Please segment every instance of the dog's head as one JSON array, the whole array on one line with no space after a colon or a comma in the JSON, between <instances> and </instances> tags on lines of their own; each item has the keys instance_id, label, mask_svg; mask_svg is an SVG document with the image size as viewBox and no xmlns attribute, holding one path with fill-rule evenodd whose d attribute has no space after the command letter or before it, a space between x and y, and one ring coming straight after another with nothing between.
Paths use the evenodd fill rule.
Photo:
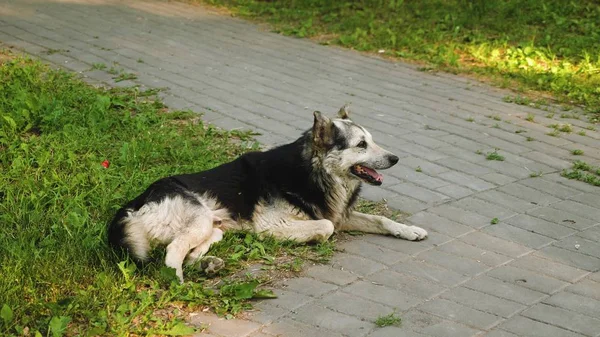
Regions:
<instances>
[{"instance_id":1,"label":"dog's head","mask_svg":"<svg viewBox=\"0 0 600 337\"><path fill-rule=\"evenodd\" d=\"M376 170L390 168L398 162L399 158L392 153L383 149L374 142L370 133L363 127L353 122L349 117L348 105L340 109L337 119L331 119L316 111L314 115L314 122L312 130L312 145L314 155L318 156L324 167L329 173L345 178L361 180L372 185L381 185L384 177Z\"/></svg>"}]
</instances>

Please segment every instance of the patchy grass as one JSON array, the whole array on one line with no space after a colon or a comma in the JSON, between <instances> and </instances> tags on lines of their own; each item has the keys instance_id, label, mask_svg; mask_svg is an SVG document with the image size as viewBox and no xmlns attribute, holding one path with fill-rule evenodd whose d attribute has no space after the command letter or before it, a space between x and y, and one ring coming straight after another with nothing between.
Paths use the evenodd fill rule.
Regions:
<instances>
[{"instance_id":1,"label":"patchy grass","mask_svg":"<svg viewBox=\"0 0 600 337\"><path fill-rule=\"evenodd\" d=\"M301 245L269 239L261 240L252 234L227 232L223 241L211 248L210 254L225 259L227 267L214 278L209 278L192 268L185 269L185 284L174 282L174 271L163 266L164 250L156 250L150 263L136 265L115 255L106 244L106 225L121 204L136 196L154 180L168 175L204 170L218 165L258 146L246 133L222 131L202 124L197 115L189 112L168 112L153 95L156 91L142 92L135 88L106 90L93 88L64 72L49 69L40 63L25 59L1 58L0 71L0 207L0 335L60 336L65 335L181 335L195 332L182 321L188 311L209 308L223 315L233 315L248 307L250 298L273 296L260 287L279 273L294 273L306 259L321 263L333 253L333 242L314 245ZM258 264L264 272L257 275L244 272L249 266Z\"/></svg>"},{"instance_id":2,"label":"patchy grass","mask_svg":"<svg viewBox=\"0 0 600 337\"><path fill-rule=\"evenodd\" d=\"M584 151L580 149L575 149L571 151L572 155L583 155L584 153Z\"/></svg>"},{"instance_id":3,"label":"patchy grass","mask_svg":"<svg viewBox=\"0 0 600 337\"><path fill-rule=\"evenodd\" d=\"M543 174L543 172L541 171L538 171L530 173L529 177L533 178L542 176Z\"/></svg>"},{"instance_id":4,"label":"patchy grass","mask_svg":"<svg viewBox=\"0 0 600 337\"><path fill-rule=\"evenodd\" d=\"M252 0L204 0L206 3L227 6L237 15L270 23L275 31L288 35L313 38L324 44L335 44L359 50L426 63L423 68L479 75L489 78L499 86L515 88L519 91L534 90L544 94L550 92L559 103L580 105L587 112L600 113L600 57L600 11L595 0L572 1L567 3L560 0L517 0L513 1L481 0L384 1L380 0L345 1L281 0L268 1ZM522 98L522 104L529 104L529 99Z\"/></svg>"},{"instance_id":5,"label":"patchy grass","mask_svg":"<svg viewBox=\"0 0 600 337\"><path fill-rule=\"evenodd\" d=\"M506 158L498 153L498 149L497 149L492 152L487 153L486 158L487 160L504 161L505 159Z\"/></svg>"},{"instance_id":6,"label":"patchy grass","mask_svg":"<svg viewBox=\"0 0 600 337\"><path fill-rule=\"evenodd\" d=\"M394 326L399 326L401 322L401 317L397 316L395 312L393 312L387 315L381 316L380 316L374 321L375 325L379 327Z\"/></svg>"},{"instance_id":7,"label":"patchy grass","mask_svg":"<svg viewBox=\"0 0 600 337\"><path fill-rule=\"evenodd\" d=\"M493 218L490 222L490 224L494 225L499 223L499 219L497 218Z\"/></svg>"},{"instance_id":8,"label":"patchy grass","mask_svg":"<svg viewBox=\"0 0 600 337\"><path fill-rule=\"evenodd\" d=\"M117 76L113 78L116 81L114 82L119 82L129 80L133 80L137 78L137 77L135 74L131 73L122 73Z\"/></svg>"},{"instance_id":9,"label":"patchy grass","mask_svg":"<svg viewBox=\"0 0 600 337\"><path fill-rule=\"evenodd\" d=\"M532 137L527 136L529 137L526 137L526 141L533 141L536 139Z\"/></svg>"},{"instance_id":10,"label":"patchy grass","mask_svg":"<svg viewBox=\"0 0 600 337\"><path fill-rule=\"evenodd\" d=\"M568 170L563 170L561 175L569 179L573 179L585 182L591 185L600 186L600 167L595 167L585 162L577 160L573 164L572 169Z\"/></svg>"},{"instance_id":11,"label":"patchy grass","mask_svg":"<svg viewBox=\"0 0 600 337\"><path fill-rule=\"evenodd\" d=\"M534 122L535 118L535 115L531 113L528 113L525 119L530 122Z\"/></svg>"}]
</instances>

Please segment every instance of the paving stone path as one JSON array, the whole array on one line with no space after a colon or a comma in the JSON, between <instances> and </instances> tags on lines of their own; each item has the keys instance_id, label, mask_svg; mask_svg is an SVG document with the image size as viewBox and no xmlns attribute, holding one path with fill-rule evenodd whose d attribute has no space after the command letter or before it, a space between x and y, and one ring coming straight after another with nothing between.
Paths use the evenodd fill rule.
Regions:
<instances>
[{"instance_id":1,"label":"paving stone path","mask_svg":"<svg viewBox=\"0 0 600 337\"><path fill-rule=\"evenodd\" d=\"M585 129L589 124L575 119L547 118L545 111L502 101L509 93L458 76L420 72L415 66L390 62L349 51L265 32L256 26L200 7L174 2L85 0L69 1L0 1L0 41L82 74L91 82L166 88L165 101L172 108L205 111L204 119L225 129L248 128L262 133L258 140L268 145L290 141L310 125L313 109L333 113L343 104L351 101L355 120L372 130L377 141L401 156L400 163L387 172L383 188L366 188L364 196L374 199L386 198L390 206L412 214L407 222L425 227L431 238L418 244L370 234L340 245L346 251L336 254L331 264L307 268L305 276L285 281L278 299L262 302L248 320L225 321L208 314L193 315L190 322L211 324L204 336L365 336L374 337L459 336L600 336L600 188L562 178L559 173L577 157L597 165L600 161L600 132ZM403 318L401 327L376 328L372 321L395 310ZM553 137L548 135L548 124L571 122L576 132ZM137 75L137 79L115 82L110 67ZM483 154L498 149L506 161L488 161ZM584 156L573 157L572 149L583 149Z\"/></svg>"}]
</instances>

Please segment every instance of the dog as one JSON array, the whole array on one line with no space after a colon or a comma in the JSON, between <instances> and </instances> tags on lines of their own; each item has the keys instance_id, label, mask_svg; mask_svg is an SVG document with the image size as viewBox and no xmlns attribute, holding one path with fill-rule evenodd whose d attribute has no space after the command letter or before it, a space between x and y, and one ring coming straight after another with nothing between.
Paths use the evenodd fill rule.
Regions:
<instances>
[{"instance_id":1,"label":"dog","mask_svg":"<svg viewBox=\"0 0 600 337\"><path fill-rule=\"evenodd\" d=\"M217 258L204 256L212 244L223 239L223 230L232 229L248 230L282 239L300 242L325 241L337 230L385 234L408 240L421 240L427 238L427 232L419 227L402 224L381 216L361 213L353 210L363 184L382 185L383 177L377 170L390 168L400 160L397 156L377 145L368 131L350 119L347 105L339 110L337 118L331 119L316 111L312 128L303 133L296 141L262 152L249 152L230 162L203 172L173 176L157 180L143 193L120 209L109 226L109 242L114 247L125 249L137 260L146 260L152 247L157 244L166 245L166 265L175 269L178 277L183 282L182 263L194 264L200 262L204 271L215 271L223 266L223 261Z\"/></svg>"}]
</instances>

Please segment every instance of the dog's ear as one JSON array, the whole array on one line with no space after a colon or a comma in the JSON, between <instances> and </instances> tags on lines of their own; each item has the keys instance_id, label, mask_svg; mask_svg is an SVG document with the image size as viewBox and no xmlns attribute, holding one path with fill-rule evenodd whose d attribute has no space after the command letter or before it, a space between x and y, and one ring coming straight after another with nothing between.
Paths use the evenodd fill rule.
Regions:
<instances>
[{"instance_id":1,"label":"dog's ear","mask_svg":"<svg viewBox=\"0 0 600 337\"><path fill-rule=\"evenodd\" d=\"M349 104L345 104L343 107L342 106L338 112L338 117L342 119L350 119L349 114L350 116L349 108Z\"/></svg>"},{"instance_id":2,"label":"dog's ear","mask_svg":"<svg viewBox=\"0 0 600 337\"><path fill-rule=\"evenodd\" d=\"M327 117L322 115L319 111L314 111L314 122L312 132L313 137L313 141L315 145L323 147L327 147L333 143L333 128L334 126L331 120Z\"/></svg>"}]
</instances>

